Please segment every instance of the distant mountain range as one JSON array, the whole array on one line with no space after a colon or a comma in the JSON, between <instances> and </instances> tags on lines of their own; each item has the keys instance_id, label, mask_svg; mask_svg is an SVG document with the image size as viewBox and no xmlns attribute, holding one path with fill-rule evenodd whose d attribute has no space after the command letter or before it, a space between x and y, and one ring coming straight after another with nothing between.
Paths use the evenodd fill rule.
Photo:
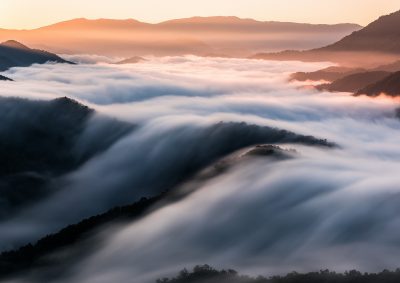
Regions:
<instances>
[{"instance_id":1,"label":"distant mountain range","mask_svg":"<svg viewBox=\"0 0 400 283\"><path fill-rule=\"evenodd\" d=\"M83 152L75 153L74 148L83 134L86 124L91 118L95 114L93 110L73 100L66 98L60 98L50 101L40 101L26 100L18 98L0 97L0 119L6 125L12 125L12 127L1 127L0 132L0 178L1 182L0 189L0 220L19 208L36 201L44 196L55 192L56 188L49 189L49 185L56 177L72 171L96 155L106 150L118 139L133 130L132 125L117 121L110 118L99 130L99 134L106 134L108 128L112 127L115 134L112 136L108 135L108 139L91 140L90 145ZM26 141L29 141L30 146L26 146Z\"/></svg>"},{"instance_id":2,"label":"distant mountain range","mask_svg":"<svg viewBox=\"0 0 400 283\"><path fill-rule=\"evenodd\" d=\"M364 28L358 31L356 31L333 44L331 44L321 48L304 51L287 51L276 53L262 53L252 56L252 58L278 60L291 60L314 61L331 61L339 63L343 65L361 66L366 66L370 67L374 65L379 65L397 60L400 56L400 24L400 11L381 17Z\"/></svg>"},{"instance_id":3,"label":"distant mountain range","mask_svg":"<svg viewBox=\"0 0 400 283\"><path fill-rule=\"evenodd\" d=\"M134 64L145 61L147 60L142 57L136 56L130 58L128 58L124 60L118 62L115 64Z\"/></svg>"},{"instance_id":4,"label":"distant mountain range","mask_svg":"<svg viewBox=\"0 0 400 283\"><path fill-rule=\"evenodd\" d=\"M313 48L334 42L347 35L362 28L361 26L354 24L320 25L279 22L263 22L250 19L243 19L235 17L194 17L183 19L173 20L155 24L144 23L132 19L128 20L120 20L100 19L96 20L76 19L32 30L0 30L0 40L14 39L38 48L57 53L85 53L126 57L150 55L175 55L192 54L204 56L236 56L245 57L258 52L267 51L271 52L287 49L302 49Z\"/></svg>"},{"instance_id":5,"label":"distant mountain range","mask_svg":"<svg viewBox=\"0 0 400 283\"><path fill-rule=\"evenodd\" d=\"M42 50L32 49L18 42L13 40L9 40L0 44L0 71L4 71L12 67L24 67L29 66L36 63L41 64L48 62L67 63L72 63L65 60L55 54Z\"/></svg>"}]
</instances>

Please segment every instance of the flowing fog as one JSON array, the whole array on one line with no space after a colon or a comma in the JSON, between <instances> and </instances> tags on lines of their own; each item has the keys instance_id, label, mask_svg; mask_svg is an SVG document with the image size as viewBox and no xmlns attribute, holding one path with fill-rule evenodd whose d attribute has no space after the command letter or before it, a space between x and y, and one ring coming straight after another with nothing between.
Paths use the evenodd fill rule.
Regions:
<instances>
[{"instance_id":1,"label":"flowing fog","mask_svg":"<svg viewBox=\"0 0 400 283\"><path fill-rule=\"evenodd\" d=\"M118 130L114 118L131 125L132 129L117 137L109 147L74 170L54 180L56 192L20 209L11 216L0 220L0 249L12 248L117 205L128 204L144 196L154 195L175 186L196 186L196 191L179 201L160 207L145 217L128 225L101 233L106 242L94 253L76 264L66 282L154 282L157 278L173 274L182 268L205 263L218 267L233 268L249 274L272 274L328 268L340 271L354 268L367 271L397 268L400 249L400 147L400 121L395 115L398 102L389 98L354 97L347 93L319 93L303 85L287 82L290 72L316 70L329 65L325 63L276 62L236 59L186 57L147 58L143 63L129 65L114 65L105 63L72 65L37 65L27 68L14 68L4 73L16 82L2 82L1 96L46 100L66 96L73 98L98 112L89 119L75 149L80 152L108 138ZM194 173L222 158L256 144L274 143L296 151L292 158L279 161L261 157L241 161L215 177L198 182L189 178L184 185L178 185L190 166ZM289 131L283 138L272 138L277 128ZM326 139L337 146L333 147L318 146L318 139ZM79 56L81 62L96 62L98 58Z\"/></svg>"}]
</instances>

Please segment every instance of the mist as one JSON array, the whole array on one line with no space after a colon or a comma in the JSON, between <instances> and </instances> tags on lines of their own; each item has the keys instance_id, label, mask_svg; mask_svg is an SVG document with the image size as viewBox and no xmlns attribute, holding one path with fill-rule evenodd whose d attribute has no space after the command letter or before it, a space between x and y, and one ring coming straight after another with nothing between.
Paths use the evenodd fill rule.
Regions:
<instances>
[{"instance_id":1,"label":"mist","mask_svg":"<svg viewBox=\"0 0 400 283\"><path fill-rule=\"evenodd\" d=\"M342 271L354 268L364 271L398 268L397 256L399 252L399 163L400 122L396 116L397 101L387 97L355 97L348 93L331 93L317 92L299 83L288 83L289 75L296 71L311 71L326 67L328 63L277 62L240 59L185 57L147 57L147 61L123 66L108 64L105 59L82 55L80 60L91 64L69 65L37 65L27 68L14 68L4 73L16 82L4 82L0 94L3 98L18 97L32 103L51 103L55 98L67 96L94 110L81 126L76 138L68 148L73 155L88 157L66 171L51 177L51 192L11 212L12 216L0 221L2 250L14 248L53 232L67 225L119 205L128 204L143 197L156 195L166 190L184 190L191 187L191 193L179 200L156 207L141 219L125 225L102 230L103 240L97 250L69 267L69 276L59 282L119 282L123 281L148 282L174 273L182 268L205 263L221 268L234 268L250 274L272 274L328 268ZM243 152L258 144L276 144L287 150L294 149L296 153L283 160L260 156L235 160L226 170L199 181L199 176L220 161L232 156L242 156ZM25 108L13 106L18 118ZM100 141L99 150L90 151ZM35 281L28 276L20 280Z\"/></svg>"}]
</instances>

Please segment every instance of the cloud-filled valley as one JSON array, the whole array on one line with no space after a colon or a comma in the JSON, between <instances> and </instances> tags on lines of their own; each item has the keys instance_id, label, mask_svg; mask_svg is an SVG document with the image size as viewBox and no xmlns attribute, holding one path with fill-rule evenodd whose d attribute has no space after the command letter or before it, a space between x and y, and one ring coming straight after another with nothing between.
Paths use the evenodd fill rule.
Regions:
<instances>
[{"instance_id":1,"label":"cloud-filled valley","mask_svg":"<svg viewBox=\"0 0 400 283\"><path fill-rule=\"evenodd\" d=\"M10 150L21 153L21 164L2 170L0 202L9 204L0 209L0 234L0 250L16 248L83 219L120 205L124 205L171 190L191 192L181 199L157 205L141 218L117 227L106 227L98 234L89 237L104 239L95 250L68 268L68 275L56 282L128 282L134 277L139 282L153 282L158 278L172 275L179 269L205 263L221 268L231 267L250 274L272 274L330 268L341 271L353 268L369 271L398 267L400 215L399 166L400 121L396 115L398 102L395 98L354 96L349 93L316 92L304 83L288 81L290 74L299 71L309 72L327 67L327 63L277 62L259 60L186 57L149 57L137 64L113 65L109 59L82 55L80 65L56 64L33 65L27 68L14 68L2 73L15 81L1 81L0 117L4 122L0 127L1 141L13 146ZM265 154L246 155L255 145L273 144L291 152L290 158L276 159ZM13 176L17 176L23 190L25 182L33 182L38 189L29 194L38 194L26 202L11 189ZM24 274L11 282L34 282L37 278ZM28 140L34 147L17 143L22 140ZM4 150L0 154L4 159L11 152ZM71 158L68 164L63 156ZM217 169L228 162L229 166ZM43 128L50 130L44 135Z\"/></svg>"}]
</instances>

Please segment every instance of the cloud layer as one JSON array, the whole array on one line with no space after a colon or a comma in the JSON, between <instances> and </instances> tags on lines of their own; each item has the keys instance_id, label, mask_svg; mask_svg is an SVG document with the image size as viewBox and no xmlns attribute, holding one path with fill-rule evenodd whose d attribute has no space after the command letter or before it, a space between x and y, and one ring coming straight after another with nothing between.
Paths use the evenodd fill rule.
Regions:
<instances>
[{"instance_id":1,"label":"cloud layer","mask_svg":"<svg viewBox=\"0 0 400 283\"><path fill-rule=\"evenodd\" d=\"M388 98L353 97L345 93L317 93L301 85L289 84L287 80L289 72L314 70L326 65L249 60L187 57L154 58L135 65L117 66L104 64L68 66L64 65L36 65L29 68L15 68L5 73L17 82L3 82L8 87L1 90L0 95L45 99L63 96L72 97L92 107L102 115L111 116L135 125L135 131L117 141L108 150L57 181L65 190L24 210L0 225L3 242L11 246L56 229L61 225L101 211L112 205L157 192L180 183L175 179L198 162L200 168L239 149L258 143L280 142L298 152L295 158L278 162L260 158L239 163L224 173L197 185L197 190L185 199L161 208L139 221L106 234L106 244L79 265L72 273L70 282L96 282L127 281L134 277L141 282L153 282L155 278L170 274L183 267L204 263L222 267L232 267L250 273L276 273L324 268L373 270L398 267L400 221L398 208L400 203L398 184L400 124L395 115L397 102ZM297 139L272 139L272 131L261 138L254 137L251 129L258 131L272 127L289 130L299 134L325 138L340 146L332 149L293 144ZM91 138L98 122L96 118L87 125L87 135ZM84 209L62 214L73 202ZM239 129L224 128L212 131L219 125L230 125Z\"/></svg>"}]
</instances>

